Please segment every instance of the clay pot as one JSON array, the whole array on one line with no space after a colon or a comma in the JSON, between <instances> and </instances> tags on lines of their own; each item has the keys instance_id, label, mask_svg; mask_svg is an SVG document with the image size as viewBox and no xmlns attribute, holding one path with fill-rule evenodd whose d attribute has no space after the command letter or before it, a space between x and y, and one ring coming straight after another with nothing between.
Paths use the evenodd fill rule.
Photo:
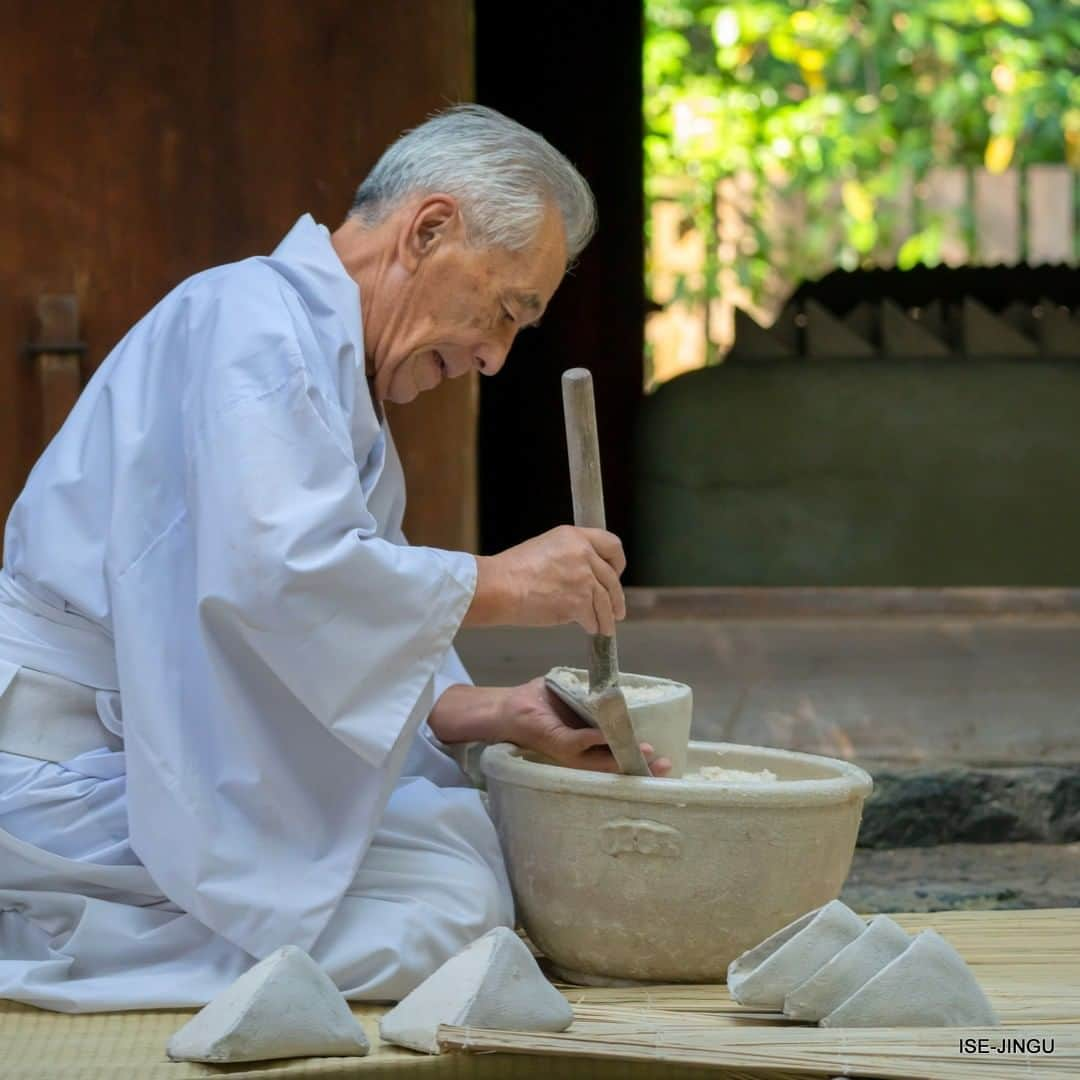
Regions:
<instances>
[{"instance_id":1,"label":"clay pot","mask_svg":"<svg viewBox=\"0 0 1080 1080\"><path fill-rule=\"evenodd\" d=\"M634 777L560 768L505 742L488 748L480 761L515 894L519 919L532 940L567 981L604 985L628 981L723 982L731 961L801 915L837 897L849 871L864 802L873 787L869 774L846 761L782 750L717 743L690 742L687 765L692 771L711 765L750 771L771 770L778 780L743 784Z\"/></svg>"}]
</instances>

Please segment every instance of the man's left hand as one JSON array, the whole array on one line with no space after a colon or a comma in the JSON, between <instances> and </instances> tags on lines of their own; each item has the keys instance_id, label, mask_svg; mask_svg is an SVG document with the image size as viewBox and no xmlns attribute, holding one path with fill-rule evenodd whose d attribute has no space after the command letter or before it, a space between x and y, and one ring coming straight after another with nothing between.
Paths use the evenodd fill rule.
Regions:
<instances>
[{"instance_id":1,"label":"man's left hand","mask_svg":"<svg viewBox=\"0 0 1080 1080\"><path fill-rule=\"evenodd\" d=\"M497 728L502 738L528 750L537 752L555 763L566 767L616 773L618 767L602 733L586 724L545 687L544 679L540 677L506 692L498 712ZM653 746L642 742L641 748L654 776L666 776L672 767L668 758L656 758Z\"/></svg>"}]
</instances>

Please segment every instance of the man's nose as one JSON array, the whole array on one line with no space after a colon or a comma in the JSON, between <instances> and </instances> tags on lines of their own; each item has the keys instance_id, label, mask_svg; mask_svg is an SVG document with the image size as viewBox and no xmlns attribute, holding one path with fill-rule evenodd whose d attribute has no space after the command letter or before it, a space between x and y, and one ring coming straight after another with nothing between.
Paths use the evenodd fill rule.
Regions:
<instances>
[{"instance_id":1,"label":"man's nose","mask_svg":"<svg viewBox=\"0 0 1080 1080\"><path fill-rule=\"evenodd\" d=\"M486 375L494 375L503 367L512 342L502 343L486 343L475 350L474 357L475 364L480 373Z\"/></svg>"}]
</instances>

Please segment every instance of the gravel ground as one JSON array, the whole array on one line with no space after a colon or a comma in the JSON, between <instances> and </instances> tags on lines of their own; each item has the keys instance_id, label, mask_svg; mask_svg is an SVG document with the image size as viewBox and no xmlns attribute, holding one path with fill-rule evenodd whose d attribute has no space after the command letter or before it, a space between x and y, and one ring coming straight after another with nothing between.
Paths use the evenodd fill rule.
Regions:
<instances>
[{"instance_id":1,"label":"gravel ground","mask_svg":"<svg viewBox=\"0 0 1080 1080\"><path fill-rule=\"evenodd\" d=\"M945 844L933 847L856 850L852 868L841 899L857 911L867 913L910 911L1013 909L1080 906L1080 844L1005 843L997 844Z\"/></svg>"}]
</instances>

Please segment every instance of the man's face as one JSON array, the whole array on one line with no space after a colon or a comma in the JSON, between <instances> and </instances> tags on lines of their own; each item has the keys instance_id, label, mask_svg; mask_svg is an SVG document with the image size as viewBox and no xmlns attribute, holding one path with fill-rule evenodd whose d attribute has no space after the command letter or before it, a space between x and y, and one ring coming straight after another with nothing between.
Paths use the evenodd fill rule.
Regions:
<instances>
[{"instance_id":1,"label":"man's face","mask_svg":"<svg viewBox=\"0 0 1080 1080\"><path fill-rule=\"evenodd\" d=\"M457 203L447 196L431 196L407 219L398 243L399 257L387 278L394 283L392 308L383 314L383 328L375 345L375 397L403 404L448 378L458 377L474 369L491 376L501 368L518 331L537 323L566 271L566 248L561 218L554 209L547 214L532 245L520 252L469 246Z\"/></svg>"}]
</instances>

